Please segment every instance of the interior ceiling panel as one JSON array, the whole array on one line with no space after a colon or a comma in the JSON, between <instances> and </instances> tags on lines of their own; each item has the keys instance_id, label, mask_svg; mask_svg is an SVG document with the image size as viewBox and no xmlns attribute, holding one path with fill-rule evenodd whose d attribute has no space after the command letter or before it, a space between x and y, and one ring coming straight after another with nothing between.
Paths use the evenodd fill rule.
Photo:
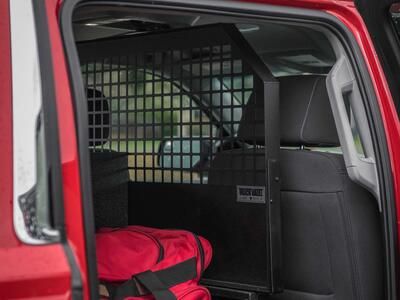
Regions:
<instances>
[{"instance_id":1,"label":"interior ceiling panel","mask_svg":"<svg viewBox=\"0 0 400 300\"><path fill-rule=\"evenodd\" d=\"M284 74L294 72L325 73L335 61L335 56L328 41L324 35L318 31L306 27L284 24L260 22L236 18L211 15L196 15L179 12L175 13L150 10L133 10L127 7L95 6L89 6L79 9L74 16L74 28L77 41L89 40L129 34L136 34L155 31L203 25L214 23L235 23L239 30L274 73L284 70Z\"/></svg>"}]
</instances>

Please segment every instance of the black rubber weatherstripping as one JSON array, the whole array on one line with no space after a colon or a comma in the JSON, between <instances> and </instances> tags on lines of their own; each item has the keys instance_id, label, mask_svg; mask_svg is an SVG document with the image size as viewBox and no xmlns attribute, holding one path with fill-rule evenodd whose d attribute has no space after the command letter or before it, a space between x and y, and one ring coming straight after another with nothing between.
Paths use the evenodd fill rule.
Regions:
<instances>
[{"instance_id":1,"label":"black rubber weatherstripping","mask_svg":"<svg viewBox=\"0 0 400 300\"><path fill-rule=\"evenodd\" d=\"M53 67L51 57L51 52L46 11L45 2L41 1L32 1L33 5L38 43L38 51L39 53L41 84L42 82L44 123L46 134L46 148L49 170L48 180L50 196L51 197L50 208L52 227L59 231L60 237L59 241L62 245L69 265L71 270L71 298L75 300L82 299L82 278L74 255L66 239L64 216L64 207L60 155L58 129L58 121L55 100L56 99L54 86Z\"/></svg>"}]
</instances>

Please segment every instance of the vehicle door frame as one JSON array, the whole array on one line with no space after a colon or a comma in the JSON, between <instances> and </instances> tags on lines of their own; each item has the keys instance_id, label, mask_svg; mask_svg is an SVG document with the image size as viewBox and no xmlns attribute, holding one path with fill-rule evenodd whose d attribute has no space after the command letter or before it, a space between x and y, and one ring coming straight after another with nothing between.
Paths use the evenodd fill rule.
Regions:
<instances>
[{"instance_id":1,"label":"vehicle door frame","mask_svg":"<svg viewBox=\"0 0 400 300\"><path fill-rule=\"evenodd\" d=\"M369 35L359 14L351 1L316 1L299 0L293 1L283 0L278 2L271 0L256 1L260 3L228 1L161 0L149 2L143 1L125 1L112 1L111 5L129 5L134 7L184 11L226 15L237 17L250 17L264 20L269 19L287 22L298 22L304 24L318 25L326 28L338 38L344 47L356 76L363 98L370 127L377 160L381 199L384 199L382 216L383 224L385 251L386 287L387 299L397 299L399 250L398 231L400 227L396 215L396 204L400 208L400 149L396 149L395 142L399 140L399 129L392 99L380 63L375 56L375 51ZM85 131L86 117L82 113L81 106L85 96L81 84L81 78L76 49L73 40L72 26L71 22L73 10L77 7L84 4L84 0L65 0L60 12L60 23L64 40L64 45L70 69L71 86L74 92L74 101L77 114L77 127L79 139L81 160L87 160L87 135ZM91 184L88 176L89 162L83 168L82 185L87 186ZM89 4L103 4L107 1L88 1Z\"/></svg>"}]
</instances>

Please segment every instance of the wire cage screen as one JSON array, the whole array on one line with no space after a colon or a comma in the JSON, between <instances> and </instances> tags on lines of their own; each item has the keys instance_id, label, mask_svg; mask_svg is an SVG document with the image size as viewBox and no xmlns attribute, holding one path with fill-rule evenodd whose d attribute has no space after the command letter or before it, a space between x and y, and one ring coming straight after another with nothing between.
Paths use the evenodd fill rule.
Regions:
<instances>
[{"instance_id":1,"label":"wire cage screen","mask_svg":"<svg viewBox=\"0 0 400 300\"><path fill-rule=\"evenodd\" d=\"M277 154L279 150L278 115L278 82L233 24L214 24L204 26L78 43L82 74L88 98L89 146L92 156L98 156L100 166L107 157L123 156L127 165L130 179L128 191L136 196L129 200L129 221L164 228L186 228L209 238L216 250L214 260L204 277L211 286L227 282L229 287L241 288L245 286L257 291L271 292L279 289L280 262L271 258L280 249L279 204L279 184L275 179L278 175ZM114 203L113 195L107 201L107 205ZM259 267L255 268L254 256ZM246 225L251 217L251 226Z\"/></svg>"},{"instance_id":2,"label":"wire cage screen","mask_svg":"<svg viewBox=\"0 0 400 300\"><path fill-rule=\"evenodd\" d=\"M247 137L240 136L242 117L248 102L264 101L262 82L244 57L248 53L244 53L227 37L220 39L199 39L193 46L188 42L175 43L166 47L154 42L138 42L142 47L120 47L117 56L114 51L82 60L81 68L88 99L89 123L89 145L92 152L122 152L128 154L128 168L131 181L149 183L232 184L239 178L247 178L248 184L253 184L265 172L264 129L264 120L255 111L250 135L247 127ZM221 164L212 163L218 154L229 151L230 162ZM147 39L140 37L130 37L132 44L136 44L134 40ZM258 137L261 126L262 142ZM259 109L263 112L263 105L257 105Z\"/></svg>"}]
</instances>

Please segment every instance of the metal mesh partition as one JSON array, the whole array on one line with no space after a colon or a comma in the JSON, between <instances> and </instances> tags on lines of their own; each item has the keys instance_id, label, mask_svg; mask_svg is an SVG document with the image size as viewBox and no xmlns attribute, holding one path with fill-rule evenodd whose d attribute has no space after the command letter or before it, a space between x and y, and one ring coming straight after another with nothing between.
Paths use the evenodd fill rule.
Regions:
<instances>
[{"instance_id":1,"label":"metal mesh partition","mask_svg":"<svg viewBox=\"0 0 400 300\"><path fill-rule=\"evenodd\" d=\"M273 254L280 251L279 232L279 183L272 179L278 177L277 156L279 149L278 116L278 83L234 25L230 24L216 24L185 29L80 43L78 47L84 83L87 90L89 118L89 146L92 153L117 152L127 154L130 182L129 189L134 197L129 200L129 223L137 222L151 226L186 228L199 233L210 239L216 251L213 263L205 276L210 284L272 292L279 287L280 259L273 259ZM245 225L251 215L252 226ZM202 221L203 214L208 222Z\"/></svg>"},{"instance_id":2,"label":"metal mesh partition","mask_svg":"<svg viewBox=\"0 0 400 300\"><path fill-rule=\"evenodd\" d=\"M129 166L131 180L137 182L190 183L207 183L209 167L217 152L250 145L255 149L260 146L248 136L245 142L237 135L244 108L251 96L256 93L254 89L254 72L242 58L241 53L222 40L221 43L192 48L178 47L158 52L155 46L152 52L122 53L118 56L108 56L90 60L82 63L82 72L85 84L88 89L90 145L93 152L115 151L129 153ZM242 155L243 163L234 168L227 166L220 168L221 174L235 172L240 176L245 172L253 174L254 180L257 175L254 166L257 161L255 156L264 154L255 151L248 159ZM250 158L254 158L249 169L245 169Z\"/></svg>"}]
</instances>

